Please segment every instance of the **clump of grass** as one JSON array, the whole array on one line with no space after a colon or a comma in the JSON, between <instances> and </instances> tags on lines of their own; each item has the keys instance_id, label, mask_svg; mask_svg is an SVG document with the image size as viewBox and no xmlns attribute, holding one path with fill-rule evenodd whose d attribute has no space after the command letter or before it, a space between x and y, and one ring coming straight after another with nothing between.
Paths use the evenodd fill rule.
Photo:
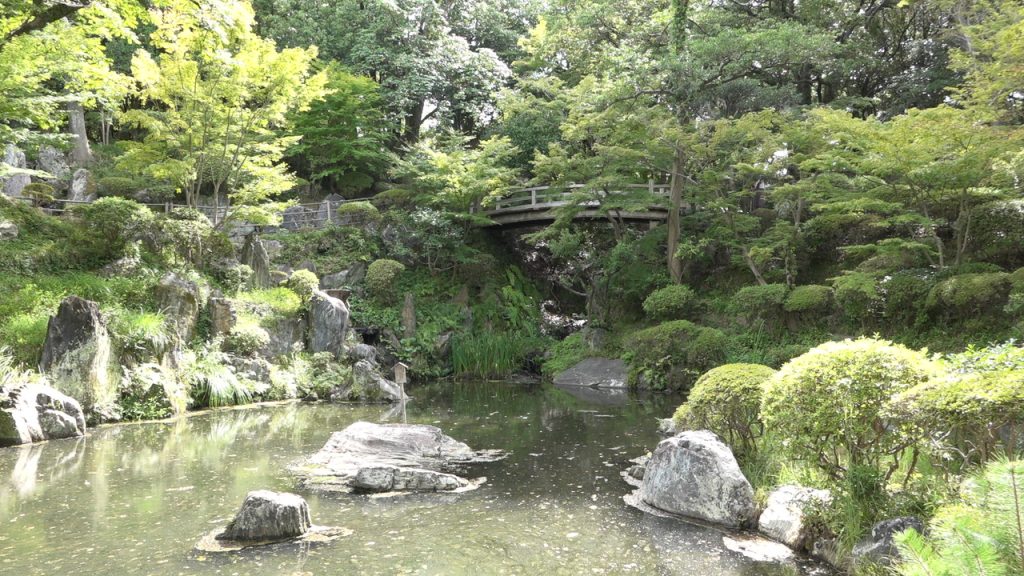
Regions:
<instances>
[{"instance_id":1,"label":"clump of grass","mask_svg":"<svg viewBox=\"0 0 1024 576\"><path fill-rule=\"evenodd\" d=\"M452 349L452 358L454 374L458 377L498 378L508 376L523 368L530 353L537 351L539 344L536 337L505 333L507 334L478 334L458 338L454 341Z\"/></svg>"},{"instance_id":2,"label":"clump of grass","mask_svg":"<svg viewBox=\"0 0 1024 576\"><path fill-rule=\"evenodd\" d=\"M290 289L285 287L277 287L268 289L243 292L238 294L237 299L254 305L267 307L273 312L278 315L294 315L298 313L302 307L303 303L302 299L296 293Z\"/></svg>"},{"instance_id":3,"label":"clump of grass","mask_svg":"<svg viewBox=\"0 0 1024 576\"><path fill-rule=\"evenodd\" d=\"M109 327L122 359L134 363L140 363L150 359L159 360L172 346L174 341L173 337L168 329L164 315L160 313L139 310L117 309L110 315Z\"/></svg>"}]
</instances>

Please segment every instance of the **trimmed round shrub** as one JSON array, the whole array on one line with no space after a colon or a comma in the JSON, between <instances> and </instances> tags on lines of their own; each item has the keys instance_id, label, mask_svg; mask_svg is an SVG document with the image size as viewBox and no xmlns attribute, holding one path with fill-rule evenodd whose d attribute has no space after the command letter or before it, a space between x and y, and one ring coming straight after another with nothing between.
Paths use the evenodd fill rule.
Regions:
<instances>
[{"instance_id":1,"label":"trimmed round shrub","mask_svg":"<svg viewBox=\"0 0 1024 576\"><path fill-rule=\"evenodd\" d=\"M365 284L370 294L381 301L388 302L393 300L397 292L394 284L399 275L405 271L405 266L400 262L389 259L381 259L373 262L368 267L365 279Z\"/></svg>"},{"instance_id":2,"label":"trimmed round shrub","mask_svg":"<svg viewBox=\"0 0 1024 576\"><path fill-rule=\"evenodd\" d=\"M249 266L244 264L238 264L227 267L221 271L222 281L229 294L236 294L246 286L248 285L254 273L253 269Z\"/></svg>"},{"instance_id":3,"label":"trimmed round shrub","mask_svg":"<svg viewBox=\"0 0 1024 576\"><path fill-rule=\"evenodd\" d=\"M343 203L337 208L336 212L340 220L344 223L360 223L377 222L381 220L381 215L377 207L367 201L352 201Z\"/></svg>"},{"instance_id":4,"label":"trimmed round shrub","mask_svg":"<svg viewBox=\"0 0 1024 576\"><path fill-rule=\"evenodd\" d=\"M943 316L965 319L980 314L998 312L1006 305L1011 288L1010 275L1002 272L966 274L951 277L938 283L929 293L926 304L928 309Z\"/></svg>"},{"instance_id":5,"label":"trimmed round shrub","mask_svg":"<svg viewBox=\"0 0 1024 576\"><path fill-rule=\"evenodd\" d=\"M765 432L760 417L760 409L764 385L776 372L772 368L757 364L727 364L710 370L697 380L685 403L678 408L673 417L678 427L689 429L705 429L714 432L726 441L738 454L749 454L757 450L757 441Z\"/></svg>"},{"instance_id":6,"label":"trimmed round shrub","mask_svg":"<svg viewBox=\"0 0 1024 576\"><path fill-rule=\"evenodd\" d=\"M96 184L96 188L101 196L105 196L130 197L140 189L141 187L133 178L112 176L99 179Z\"/></svg>"},{"instance_id":7,"label":"trimmed round shrub","mask_svg":"<svg viewBox=\"0 0 1024 576\"><path fill-rule=\"evenodd\" d=\"M54 187L48 184L40 182L34 182L27 185L22 189L21 194L26 197L32 199L34 205L37 206L54 201L55 191Z\"/></svg>"},{"instance_id":8,"label":"trimmed round shrub","mask_svg":"<svg viewBox=\"0 0 1024 576\"><path fill-rule=\"evenodd\" d=\"M242 324L234 327L224 340L224 346L225 350L242 356L254 356L257 354L269 344L270 338L266 330L259 326Z\"/></svg>"},{"instance_id":9,"label":"trimmed round shrub","mask_svg":"<svg viewBox=\"0 0 1024 576\"><path fill-rule=\"evenodd\" d=\"M88 235L91 246L97 257L116 257L123 253L125 245L128 241L133 240L149 229L154 220L154 215L148 208L134 201L116 197L107 197L88 204L75 205L72 210L74 215L79 218Z\"/></svg>"},{"instance_id":10,"label":"trimmed round shrub","mask_svg":"<svg viewBox=\"0 0 1024 576\"><path fill-rule=\"evenodd\" d=\"M835 300L837 304L847 318L863 325L868 324L879 312L879 308L882 302L875 276L871 274L862 272L848 272L843 275L832 279Z\"/></svg>"},{"instance_id":11,"label":"trimmed round shrub","mask_svg":"<svg viewBox=\"0 0 1024 576\"><path fill-rule=\"evenodd\" d=\"M1012 268L1024 265L1024 200L1015 199L1013 200L992 202L974 208L971 220L972 250L974 258L990 262L996 262Z\"/></svg>"},{"instance_id":12,"label":"trimmed round shrub","mask_svg":"<svg viewBox=\"0 0 1024 576\"><path fill-rule=\"evenodd\" d=\"M982 462L990 457L1000 442L1000 431L1017 429L1024 421L1024 369L1012 369L955 375L920 384L897 396L893 401L902 416L917 423L924 430L943 432L939 448L944 452L943 456L959 461L963 458L967 462Z\"/></svg>"},{"instance_id":13,"label":"trimmed round shrub","mask_svg":"<svg viewBox=\"0 0 1024 576\"><path fill-rule=\"evenodd\" d=\"M724 362L728 343L727 337L719 330L700 326L685 320L676 320L636 332L626 338L624 345L625 353L622 357L629 366L629 381L632 386L639 386L659 390L684 390L689 388L699 375Z\"/></svg>"},{"instance_id":14,"label":"trimmed round shrub","mask_svg":"<svg viewBox=\"0 0 1024 576\"><path fill-rule=\"evenodd\" d=\"M782 316L783 306L789 290L785 284L768 284L766 285L748 286L739 290L732 298L732 306L735 311L750 321L758 319L769 321L777 319Z\"/></svg>"},{"instance_id":15,"label":"trimmed round shrub","mask_svg":"<svg viewBox=\"0 0 1024 576\"><path fill-rule=\"evenodd\" d=\"M805 285L795 287L786 297L782 308L787 312L796 313L827 313L831 306L832 300L832 290L830 287L821 285Z\"/></svg>"},{"instance_id":16,"label":"trimmed round shrub","mask_svg":"<svg viewBox=\"0 0 1024 576\"><path fill-rule=\"evenodd\" d=\"M694 310L697 299L695 292L686 285L672 285L654 291L643 301L643 309L648 318L654 320L669 320L684 319L691 315Z\"/></svg>"},{"instance_id":17,"label":"trimmed round shrub","mask_svg":"<svg viewBox=\"0 0 1024 576\"><path fill-rule=\"evenodd\" d=\"M1008 278L1011 284L1011 293L1024 293L1024 267L1021 267L1010 273Z\"/></svg>"},{"instance_id":18,"label":"trimmed round shrub","mask_svg":"<svg viewBox=\"0 0 1024 576\"><path fill-rule=\"evenodd\" d=\"M918 319L933 284L933 280L929 271L917 271L909 270L895 273L881 280L877 286L878 292L883 302L883 315L890 324L903 325L913 325Z\"/></svg>"},{"instance_id":19,"label":"trimmed round shrub","mask_svg":"<svg viewBox=\"0 0 1024 576\"><path fill-rule=\"evenodd\" d=\"M884 460L888 466L898 454L918 441L914 425L890 417L892 396L928 381L941 373L940 368L923 353L881 340L862 338L823 344L785 364L766 384L761 409L761 418L770 432L785 440L785 448L795 457L812 463L837 480L843 480L847 470L879 468Z\"/></svg>"},{"instance_id":20,"label":"trimmed round shrub","mask_svg":"<svg viewBox=\"0 0 1024 576\"><path fill-rule=\"evenodd\" d=\"M319 288L319 280L314 272L302 269L293 272L287 281L286 286L289 288L305 301L309 300L315 290Z\"/></svg>"}]
</instances>

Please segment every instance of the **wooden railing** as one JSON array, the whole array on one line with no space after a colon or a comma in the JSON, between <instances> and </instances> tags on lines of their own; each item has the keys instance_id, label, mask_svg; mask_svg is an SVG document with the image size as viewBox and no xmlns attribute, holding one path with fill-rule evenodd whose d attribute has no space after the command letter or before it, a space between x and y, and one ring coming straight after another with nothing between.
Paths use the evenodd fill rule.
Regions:
<instances>
[{"instance_id":1,"label":"wooden railing","mask_svg":"<svg viewBox=\"0 0 1024 576\"><path fill-rule=\"evenodd\" d=\"M554 208L568 204L574 194L585 186L576 184L565 187L542 186L520 189L505 197L495 201L491 207L484 211L488 214L496 214L510 212L547 209ZM612 191L607 194L611 195L629 193L627 191L647 189L652 196L670 197L669 184L661 184L650 181L646 184L638 184L626 185L621 192ZM599 205L599 200L591 200L583 205Z\"/></svg>"}]
</instances>

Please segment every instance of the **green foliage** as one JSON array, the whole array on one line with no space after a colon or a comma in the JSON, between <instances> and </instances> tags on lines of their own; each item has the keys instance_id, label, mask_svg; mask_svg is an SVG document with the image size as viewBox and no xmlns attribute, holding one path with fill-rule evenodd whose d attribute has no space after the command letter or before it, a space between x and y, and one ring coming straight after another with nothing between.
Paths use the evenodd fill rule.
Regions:
<instances>
[{"instance_id":1,"label":"green foliage","mask_svg":"<svg viewBox=\"0 0 1024 576\"><path fill-rule=\"evenodd\" d=\"M227 293L232 295L236 295L248 285L254 273L250 266L243 264L237 264L226 268L222 273L222 282Z\"/></svg>"},{"instance_id":2,"label":"green foliage","mask_svg":"<svg viewBox=\"0 0 1024 576\"><path fill-rule=\"evenodd\" d=\"M220 342L213 341L195 350L186 351L182 356L178 370L179 377L185 383L195 405L201 407L217 407L249 403L252 398L252 393L246 385L238 379L230 367L226 355L219 350Z\"/></svg>"},{"instance_id":3,"label":"green foliage","mask_svg":"<svg viewBox=\"0 0 1024 576\"><path fill-rule=\"evenodd\" d=\"M257 306L264 307L274 314L282 316L296 316L303 307L303 300L296 292L287 287L276 287L268 289L243 292L237 294L237 299Z\"/></svg>"},{"instance_id":4,"label":"green foliage","mask_svg":"<svg viewBox=\"0 0 1024 576\"><path fill-rule=\"evenodd\" d=\"M88 254L98 263L117 258L121 255L130 241L134 240L147 230L154 221L154 215L148 208L132 200L115 197L107 197L88 204L75 205L71 211L77 217L86 233Z\"/></svg>"},{"instance_id":5,"label":"green foliage","mask_svg":"<svg viewBox=\"0 0 1024 576\"><path fill-rule=\"evenodd\" d=\"M382 217L377 207L367 201L355 201L343 203L337 208L337 215L343 223L368 224L379 222Z\"/></svg>"},{"instance_id":6,"label":"green foliage","mask_svg":"<svg viewBox=\"0 0 1024 576\"><path fill-rule=\"evenodd\" d=\"M899 455L918 441L914 427L907 422L890 418L892 396L938 376L940 370L926 355L886 341L862 338L824 344L784 365L766 386L760 414L767 428L786 441L786 449L793 457L807 461L834 478L842 480L849 470L864 467L878 469L887 461L886 479L900 466Z\"/></svg>"},{"instance_id":7,"label":"green foliage","mask_svg":"<svg viewBox=\"0 0 1024 576\"><path fill-rule=\"evenodd\" d=\"M724 362L727 344L727 337L718 330L697 325L685 320L678 320L665 323L633 333L624 340L624 359L629 366L630 385L641 385L657 390L684 390L689 388L699 375Z\"/></svg>"},{"instance_id":8,"label":"green foliage","mask_svg":"<svg viewBox=\"0 0 1024 576\"><path fill-rule=\"evenodd\" d=\"M456 337L452 343L452 363L455 376L465 378L498 378L507 377L525 368L527 358L539 350L541 344L535 336L512 333L487 333Z\"/></svg>"},{"instance_id":9,"label":"green foliage","mask_svg":"<svg viewBox=\"0 0 1024 576\"><path fill-rule=\"evenodd\" d=\"M319 280L314 272L302 269L293 272L286 282L286 286L293 292L301 298L304 302L310 299L314 291L319 288Z\"/></svg>"},{"instance_id":10,"label":"green foliage","mask_svg":"<svg viewBox=\"0 0 1024 576\"><path fill-rule=\"evenodd\" d=\"M166 418L185 413L190 399L188 393L179 381L174 370L160 364L149 363L125 370L120 383L120 395L119 404L123 420L149 420Z\"/></svg>"},{"instance_id":11,"label":"green foliage","mask_svg":"<svg viewBox=\"0 0 1024 576\"><path fill-rule=\"evenodd\" d=\"M113 314L108 314L108 327L117 349L120 353L122 362L140 363L152 360L160 361L174 344L174 338L168 329L163 313L123 309L115 309Z\"/></svg>"},{"instance_id":12,"label":"green foliage","mask_svg":"<svg viewBox=\"0 0 1024 576\"><path fill-rule=\"evenodd\" d=\"M22 369L16 359L6 347L0 347L0 389L12 389L23 384L32 383L39 381L41 376L36 372Z\"/></svg>"},{"instance_id":13,"label":"green foliage","mask_svg":"<svg viewBox=\"0 0 1024 576\"><path fill-rule=\"evenodd\" d=\"M309 368L310 378L306 387L302 389L305 396L312 396L322 399L327 399L335 388L343 386L352 380L351 368L337 362L332 354L328 352L320 352L312 355L309 360Z\"/></svg>"},{"instance_id":14,"label":"green foliage","mask_svg":"<svg viewBox=\"0 0 1024 576\"><path fill-rule=\"evenodd\" d=\"M1004 460L990 463L965 483L961 501L947 504L938 509L930 524L928 536L923 536L912 530L903 533L896 538L902 560L896 567L896 572L903 576L990 576L1019 574L1024 572L1024 534L1021 528L1024 522L1024 463L1018 460L1008 461Z\"/></svg>"},{"instance_id":15,"label":"green foliage","mask_svg":"<svg viewBox=\"0 0 1024 576\"><path fill-rule=\"evenodd\" d=\"M290 232L264 236L264 240L275 240L283 244L279 260L295 266L307 260L313 262L321 273L325 274L348 269L354 264L371 262L379 251L377 235L371 234L359 227L341 226L332 226L317 230Z\"/></svg>"},{"instance_id":16,"label":"green foliage","mask_svg":"<svg viewBox=\"0 0 1024 576\"><path fill-rule=\"evenodd\" d=\"M39 206L53 201L56 193L54 187L48 184L40 182L34 182L25 186L22 190L22 195L28 198L32 199L33 205Z\"/></svg>"},{"instance_id":17,"label":"green foliage","mask_svg":"<svg viewBox=\"0 0 1024 576\"><path fill-rule=\"evenodd\" d=\"M95 184L100 196L115 196L125 198L129 198L135 193L139 191L142 187L139 183L130 177L118 176L107 176L99 179Z\"/></svg>"},{"instance_id":18,"label":"green foliage","mask_svg":"<svg viewBox=\"0 0 1024 576\"><path fill-rule=\"evenodd\" d=\"M256 324L239 322L224 339L224 349L230 352L243 356L255 356L269 344L270 338L266 330Z\"/></svg>"},{"instance_id":19,"label":"green foliage","mask_svg":"<svg viewBox=\"0 0 1024 576\"><path fill-rule=\"evenodd\" d=\"M379 259L371 263L368 267L365 282L368 292L376 299L382 302L393 302L397 295L395 284L397 279L405 270L405 266L400 262L389 259Z\"/></svg>"},{"instance_id":20,"label":"green foliage","mask_svg":"<svg viewBox=\"0 0 1024 576\"><path fill-rule=\"evenodd\" d=\"M789 289L783 284L768 284L766 285L748 286L739 290L732 298L732 306L735 313L742 315L750 321L762 319L768 322L773 322L781 316L783 308Z\"/></svg>"},{"instance_id":21,"label":"green foliage","mask_svg":"<svg viewBox=\"0 0 1024 576\"><path fill-rule=\"evenodd\" d=\"M671 285L652 292L643 302L643 308L648 320L674 320L690 318L697 303L697 296L692 289L684 285Z\"/></svg>"},{"instance_id":22,"label":"green foliage","mask_svg":"<svg viewBox=\"0 0 1024 576\"><path fill-rule=\"evenodd\" d=\"M802 285L794 288L787 296L782 307L787 312L797 313L824 314L829 311L832 301L832 290L829 286L815 285Z\"/></svg>"},{"instance_id":23,"label":"green foliage","mask_svg":"<svg viewBox=\"0 0 1024 576\"><path fill-rule=\"evenodd\" d=\"M962 274L941 281L929 293L926 304L929 309L947 318L965 319L989 312L999 312L1006 305L1011 287L1008 273L991 273Z\"/></svg>"},{"instance_id":24,"label":"green foliage","mask_svg":"<svg viewBox=\"0 0 1024 576\"><path fill-rule=\"evenodd\" d=\"M738 455L750 455L758 450L758 441L764 433L764 426L760 417L760 410L764 385L776 372L769 367L755 364L727 364L708 371L697 380L689 394L687 401L676 410L673 418L678 427L697 430L706 429L718 434Z\"/></svg>"},{"instance_id":25,"label":"green foliage","mask_svg":"<svg viewBox=\"0 0 1024 576\"><path fill-rule=\"evenodd\" d=\"M549 379L562 372L572 367L589 356L591 352L585 342L582 333L576 332L561 340L556 342L548 348L546 357L542 365L542 373Z\"/></svg>"},{"instance_id":26,"label":"green foliage","mask_svg":"<svg viewBox=\"0 0 1024 576\"><path fill-rule=\"evenodd\" d=\"M882 279L877 285L877 290L883 302L883 315L887 322L893 325L909 326L915 324L919 319L933 285L933 281L928 271L905 270L893 274Z\"/></svg>"},{"instance_id":27,"label":"green foliage","mask_svg":"<svg viewBox=\"0 0 1024 576\"><path fill-rule=\"evenodd\" d=\"M881 301L876 278L871 274L860 272L849 272L832 279L835 299L843 313L848 319L863 326L870 324L877 315L877 309Z\"/></svg>"}]
</instances>

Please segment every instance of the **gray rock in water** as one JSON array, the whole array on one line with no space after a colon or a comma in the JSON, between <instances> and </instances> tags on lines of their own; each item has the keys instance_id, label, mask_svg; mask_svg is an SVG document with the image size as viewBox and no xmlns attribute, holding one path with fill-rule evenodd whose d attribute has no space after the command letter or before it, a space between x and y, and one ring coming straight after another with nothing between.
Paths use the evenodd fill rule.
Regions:
<instances>
[{"instance_id":1,"label":"gray rock in water","mask_svg":"<svg viewBox=\"0 0 1024 576\"><path fill-rule=\"evenodd\" d=\"M78 399L91 420L99 421L117 419L116 401L118 394L111 351L111 343L105 322L96 303L72 295L62 301L56 314L50 318L39 370L46 373L55 388Z\"/></svg>"},{"instance_id":2,"label":"gray rock in water","mask_svg":"<svg viewBox=\"0 0 1024 576\"><path fill-rule=\"evenodd\" d=\"M31 178L25 174L13 174L0 179L0 183L3 193L12 197L20 197L22 191L27 185L31 183ZM27 169L27 163L25 153L17 147L9 143L5 148L2 160L4 164L12 168L19 169Z\"/></svg>"},{"instance_id":3,"label":"gray rock in water","mask_svg":"<svg viewBox=\"0 0 1024 576\"><path fill-rule=\"evenodd\" d=\"M826 505L832 500L829 491L813 489L794 485L784 485L773 490L768 497L767 504L758 521L758 530L763 534L796 550L810 550L818 534L814 527L805 523L805 512L815 505Z\"/></svg>"},{"instance_id":4,"label":"gray rock in water","mask_svg":"<svg viewBox=\"0 0 1024 576\"><path fill-rule=\"evenodd\" d=\"M175 334L179 344L186 344L191 340L194 333L200 310L201 296L200 289L196 283L182 278L172 272L168 272L160 280L154 289L154 294L158 307L164 311L169 326Z\"/></svg>"},{"instance_id":5,"label":"gray rock in water","mask_svg":"<svg viewBox=\"0 0 1024 576\"><path fill-rule=\"evenodd\" d=\"M251 287L259 289L272 287L273 285L271 274L271 268L270 257L262 240L254 233L247 235L239 256L240 263L247 265L253 270L253 272L250 282Z\"/></svg>"},{"instance_id":6,"label":"gray rock in water","mask_svg":"<svg viewBox=\"0 0 1024 576\"><path fill-rule=\"evenodd\" d=\"M11 240L17 238L19 234L19 230L16 224L10 221L4 220L0 220L0 241L7 240Z\"/></svg>"},{"instance_id":7,"label":"gray rock in water","mask_svg":"<svg viewBox=\"0 0 1024 576\"><path fill-rule=\"evenodd\" d=\"M753 489L741 471L731 451L716 435L708 431L687 431L659 443L648 464L638 494L640 501L663 511L731 527L739 527L751 523L756 513Z\"/></svg>"},{"instance_id":8,"label":"gray rock in water","mask_svg":"<svg viewBox=\"0 0 1024 576\"><path fill-rule=\"evenodd\" d=\"M919 533L925 533L925 525L919 518L907 516L884 520L877 523L872 527L871 535L855 545L852 552L852 557L854 564L873 563L883 565L889 565L900 558L899 552L895 542L896 535L912 528Z\"/></svg>"},{"instance_id":9,"label":"gray rock in water","mask_svg":"<svg viewBox=\"0 0 1024 576\"><path fill-rule=\"evenodd\" d=\"M0 390L0 445L15 445L69 437L84 436L86 428L84 412L77 401L47 385L39 383L26 383L13 388Z\"/></svg>"},{"instance_id":10,"label":"gray rock in water","mask_svg":"<svg viewBox=\"0 0 1024 576\"><path fill-rule=\"evenodd\" d=\"M627 388L627 369L625 363L620 359L598 358L589 358L580 362L571 368L556 375L553 380L556 385L563 386L579 386L601 388Z\"/></svg>"},{"instance_id":11,"label":"gray rock in water","mask_svg":"<svg viewBox=\"0 0 1024 576\"><path fill-rule=\"evenodd\" d=\"M357 490L377 492L404 491L456 491L476 487L482 480L470 481L455 475L455 470L463 465L497 460L505 456L497 451L475 451L465 444L450 437L434 426L407 424L377 424L366 422L356 422L344 430L333 434L324 447L307 461L292 469L303 478L304 485L310 488L334 491L348 491Z\"/></svg>"},{"instance_id":12,"label":"gray rock in water","mask_svg":"<svg viewBox=\"0 0 1024 576\"><path fill-rule=\"evenodd\" d=\"M381 374L377 365L367 360L359 360L352 366L352 382L339 385L331 393L331 400L336 401L400 402L403 398L403 393L400 387L394 382L386 378Z\"/></svg>"},{"instance_id":13,"label":"gray rock in water","mask_svg":"<svg viewBox=\"0 0 1024 576\"><path fill-rule=\"evenodd\" d=\"M678 427L674 418L657 418L658 426L658 433L667 436L673 436L681 431Z\"/></svg>"},{"instance_id":14,"label":"gray rock in water","mask_svg":"<svg viewBox=\"0 0 1024 576\"><path fill-rule=\"evenodd\" d=\"M312 526L308 505L302 497L295 494L274 492L267 490L248 492L241 508L232 521L216 539L223 540L252 541L275 541L299 537L308 532Z\"/></svg>"},{"instance_id":15,"label":"gray rock in water","mask_svg":"<svg viewBox=\"0 0 1024 576\"><path fill-rule=\"evenodd\" d=\"M69 189L67 199L72 201L79 202L91 201L94 197L90 190L90 173L87 169L81 168L74 172Z\"/></svg>"},{"instance_id":16,"label":"gray rock in water","mask_svg":"<svg viewBox=\"0 0 1024 576\"><path fill-rule=\"evenodd\" d=\"M310 300L309 307L309 348L311 352L331 352L338 359L343 354L349 326L349 308L342 300L335 298L320 290L315 290Z\"/></svg>"}]
</instances>

